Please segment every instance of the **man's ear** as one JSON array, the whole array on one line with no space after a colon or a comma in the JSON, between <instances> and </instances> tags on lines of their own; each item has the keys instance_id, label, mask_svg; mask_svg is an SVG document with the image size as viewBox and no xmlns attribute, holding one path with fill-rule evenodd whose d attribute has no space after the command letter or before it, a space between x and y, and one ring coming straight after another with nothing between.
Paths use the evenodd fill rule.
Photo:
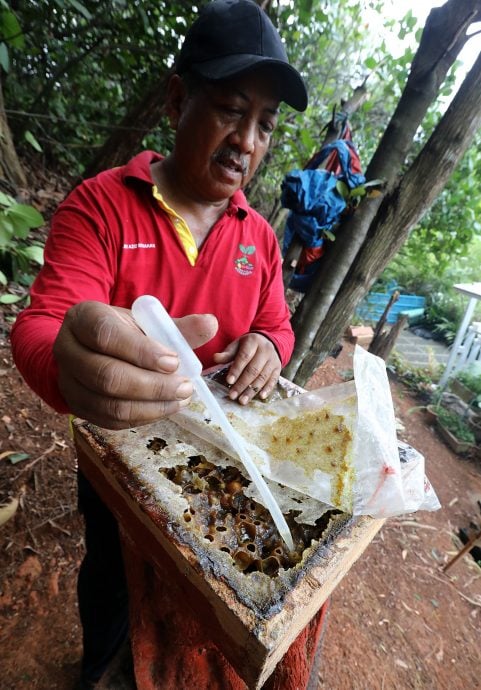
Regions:
<instances>
[{"instance_id":1,"label":"man's ear","mask_svg":"<svg viewBox=\"0 0 481 690\"><path fill-rule=\"evenodd\" d=\"M184 103L187 96L187 91L183 79L177 74L173 74L168 83L166 95L165 110L169 120L170 127L176 131L178 124L183 108Z\"/></svg>"}]
</instances>

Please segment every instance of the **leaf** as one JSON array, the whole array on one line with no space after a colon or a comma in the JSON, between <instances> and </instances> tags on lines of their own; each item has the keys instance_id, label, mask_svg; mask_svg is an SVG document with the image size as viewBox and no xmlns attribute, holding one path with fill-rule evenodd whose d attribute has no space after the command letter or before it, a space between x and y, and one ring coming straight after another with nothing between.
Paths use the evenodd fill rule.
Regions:
<instances>
[{"instance_id":1,"label":"leaf","mask_svg":"<svg viewBox=\"0 0 481 690\"><path fill-rule=\"evenodd\" d=\"M368 69L373 70L377 65L378 64L375 58L373 57L368 57L364 62L364 64Z\"/></svg>"},{"instance_id":2,"label":"leaf","mask_svg":"<svg viewBox=\"0 0 481 690\"><path fill-rule=\"evenodd\" d=\"M0 284L4 286L6 286L8 281L6 276L1 270L0 273Z\"/></svg>"},{"instance_id":3,"label":"leaf","mask_svg":"<svg viewBox=\"0 0 481 690\"><path fill-rule=\"evenodd\" d=\"M142 7L139 7L138 10L139 13L143 24L144 32L148 33L150 29L150 25L149 22L148 17L145 11Z\"/></svg>"},{"instance_id":4,"label":"leaf","mask_svg":"<svg viewBox=\"0 0 481 690\"><path fill-rule=\"evenodd\" d=\"M13 215L9 215L8 220L12 227L12 249L15 247L17 239L25 239L28 237L30 229L30 225L24 218Z\"/></svg>"},{"instance_id":5,"label":"leaf","mask_svg":"<svg viewBox=\"0 0 481 690\"><path fill-rule=\"evenodd\" d=\"M9 70L10 65L8 49L5 43L1 41L0 46L0 66L5 70L3 71L8 72Z\"/></svg>"},{"instance_id":6,"label":"leaf","mask_svg":"<svg viewBox=\"0 0 481 690\"><path fill-rule=\"evenodd\" d=\"M26 247L21 250L24 255L30 260L40 265L43 265L44 259L44 251L43 247L36 245L32 245L27 247Z\"/></svg>"},{"instance_id":7,"label":"leaf","mask_svg":"<svg viewBox=\"0 0 481 690\"><path fill-rule=\"evenodd\" d=\"M10 196L0 191L0 205L7 207L9 207L14 204L16 203L13 197Z\"/></svg>"},{"instance_id":8,"label":"leaf","mask_svg":"<svg viewBox=\"0 0 481 690\"><path fill-rule=\"evenodd\" d=\"M28 130L24 132L24 136L25 140L38 152L42 152L42 148L32 133Z\"/></svg>"},{"instance_id":9,"label":"leaf","mask_svg":"<svg viewBox=\"0 0 481 690\"><path fill-rule=\"evenodd\" d=\"M69 0L69 2L79 13L83 15L85 19L89 20L93 17L92 16L88 9L82 4L76 0Z\"/></svg>"},{"instance_id":10,"label":"leaf","mask_svg":"<svg viewBox=\"0 0 481 690\"><path fill-rule=\"evenodd\" d=\"M22 300L25 296L14 295L9 293L6 293L0 296L0 303L3 304L13 304L18 302Z\"/></svg>"},{"instance_id":11,"label":"leaf","mask_svg":"<svg viewBox=\"0 0 481 690\"><path fill-rule=\"evenodd\" d=\"M16 464L30 458L30 454L22 452L18 452L11 455L10 454L9 460L11 464Z\"/></svg>"},{"instance_id":12,"label":"leaf","mask_svg":"<svg viewBox=\"0 0 481 690\"><path fill-rule=\"evenodd\" d=\"M12 223L4 217L0 216L0 249L8 247L11 243L14 229Z\"/></svg>"},{"instance_id":13,"label":"leaf","mask_svg":"<svg viewBox=\"0 0 481 690\"><path fill-rule=\"evenodd\" d=\"M11 450L9 451L5 451L1 453L0 454L0 460L1 460L17 453L19 451L15 451Z\"/></svg>"},{"instance_id":14,"label":"leaf","mask_svg":"<svg viewBox=\"0 0 481 690\"><path fill-rule=\"evenodd\" d=\"M344 200L348 200L349 198L349 189L347 185L341 180L337 180L336 184L336 188L339 193L344 199Z\"/></svg>"},{"instance_id":15,"label":"leaf","mask_svg":"<svg viewBox=\"0 0 481 690\"><path fill-rule=\"evenodd\" d=\"M14 516L19 505L19 502L17 498L14 497L10 499L9 503L4 504L0 505L0 526L1 526Z\"/></svg>"},{"instance_id":16,"label":"leaf","mask_svg":"<svg viewBox=\"0 0 481 690\"><path fill-rule=\"evenodd\" d=\"M17 204L9 210L9 215L23 220L29 224L29 228L33 228L40 227L44 223L44 219L42 215L33 207L28 205L22 204Z\"/></svg>"},{"instance_id":17,"label":"leaf","mask_svg":"<svg viewBox=\"0 0 481 690\"><path fill-rule=\"evenodd\" d=\"M363 186L359 186L354 188L350 191L351 196L357 196L361 197L366 195L366 190Z\"/></svg>"},{"instance_id":18,"label":"leaf","mask_svg":"<svg viewBox=\"0 0 481 690\"><path fill-rule=\"evenodd\" d=\"M303 24L307 24L311 21L311 16L313 0L300 0L299 4L298 13L299 19Z\"/></svg>"},{"instance_id":19,"label":"leaf","mask_svg":"<svg viewBox=\"0 0 481 690\"><path fill-rule=\"evenodd\" d=\"M0 26L3 35L3 39L13 47L22 49L25 45L25 39L18 19L12 11L1 12Z\"/></svg>"},{"instance_id":20,"label":"leaf","mask_svg":"<svg viewBox=\"0 0 481 690\"><path fill-rule=\"evenodd\" d=\"M14 464L27 459L31 456L27 453L16 451L5 451L0 454L0 460L8 457L11 463Z\"/></svg>"},{"instance_id":21,"label":"leaf","mask_svg":"<svg viewBox=\"0 0 481 690\"><path fill-rule=\"evenodd\" d=\"M24 48L25 44L25 39L23 35L22 28L13 12L2 12L0 19L0 27L2 31L4 41L5 41L15 48Z\"/></svg>"},{"instance_id":22,"label":"leaf","mask_svg":"<svg viewBox=\"0 0 481 690\"><path fill-rule=\"evenodd\" d=\"M315 147L315 143L308 128L304 128L300 130L300 137L303 144L306 148L306 149L311 150Z\"/></svg>"}]
</instances>

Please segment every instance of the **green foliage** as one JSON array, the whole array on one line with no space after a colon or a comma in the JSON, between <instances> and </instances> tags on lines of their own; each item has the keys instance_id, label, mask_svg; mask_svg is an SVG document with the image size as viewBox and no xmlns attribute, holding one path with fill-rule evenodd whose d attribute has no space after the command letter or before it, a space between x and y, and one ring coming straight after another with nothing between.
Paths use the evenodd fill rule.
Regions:
<instances>
[{"instance_id":1,"label":"green foliage","mask_svg":"<svg viewBox=\"0 0 481 690\"><path fill-rule=\"evenodd\" d=\"M46 0L41 3L16 2L18 22L24 28L25 46L22 50L11 49L11 67L9 77L4 83L5 98L8 108L17 112L8 115L18 150L31 154L31 149L25 149L24 132L28 129L45 154L46 162L58 161L68 164L74 174L81 172L90 161L96 148L100 147L132 105L167 72L178 49L179 41L197 9L196 5L166 0L147 0L141 3L129 3L124 0L112 0L100 3L96 0ZM168 127L160 125L156 143L160 150L165 150L165 140L169 140Z\"/></svg>"},{"instance_id":2,"label":"green foliage","mask_svg":"<svg viewBox=\"0 0 481 690\"><path fill-rule=\"evenodd\" d=\"M74 174L82 171L122 117L171 66L186 27L206 0L194 4L170 0L147 0L141 3L129 3L119 0L100 3L95 0L46 0L41 3L15 2L18 25L24 28L23 45L10 46L11 60L10 74L4 85L7 106L10 110L9 121L19 151L32 155L32 150L24 146L35 141L42 149L47 163L59 160L68 164ZM278 194L281 180L289 169L303 166L319 146L333 107L352 94L352 90L374 69L370 86L373 96L353 122L356 141L365 152L373 150L407 75L408 62L394 60L378 32L360 20L362 8L368 6L375 26L383 24L383 2L347 0L341 3L316 0L272 2L271 17L282 33L292 62L304 73L310 91L310 104L306 114L296 114L286 107L281 114L277 135L268 160L259 172L260 179L251 202L266 213ZM163 151L170 150L173 135L163 122L146 137L144 144ZM372 141L363 143L363 130ZM372 117L378 110L383 116ZM25 139L26 129L32 135Z\"/></svg>"},{"instance_id":3,"label":"green foliage","mask_svg":"<svg viewBox=\"0 0 481 690\"><path fill-rule=\"evenodd\" d=\"M31 262L42 265L43 261L43 249L40 244L29 242L29 235L30 229L40 227L44 222L43 217L34 207L18 203L10 196L0 192L0 284L6 285L9 278L20 282L23 274L29 275L32 271ZM4 304L6 299L0 299Z\"/></svg>"},{"instance_id":4,"label":"green foliage","mask_svg":"<svg viewBox=\"0 0 481 690\"><path fill-rule=\"evenodd\" d=\"M476 241L481 235L481 200L479 193L481 182L481 132L476 138L449 182L432 207L413 231L398 255L382 276L382 280L388 281L394 278L402 285L410 284L411 289L421 294L420 286L427 283L431 291L436 290L444 279L449 282L477 280L481 255L481 245ZM472 261L472 252L476 251L477 259Z\"/></svg>"},{"instance_id":5,"label":"green foliage","mask_svg":"<svg viewBox=\"0 0 481 690\"><path fill-rule=\"evenodd\" d=\"M0 1L0 64L9 71L2 79L9 122L18 151L30 157L42 155L43 164L65 163L73 175L81 173L123 117L171 68L185 30L206 0L194 4L176 0L148 0L132 3L121 0L45 0L41 3ZM389 120L405 84L421 28L411 11L398 21L386 18L385 4L379 0L345 0L341 2L314 0L284 0L267 4L271 17L283 36L291 61L301 70L308 84L310 102L307 111L301 114L283 107L273 145L249 192L250 201L267 217L279 195L281 180L290 169L303 166L321 144L334 106L339 107L367 77L368 98L351 118L354 140L365 168ZM473 157L471 173L467 170L439 203L438 211L416 230L408 251L411 260L420 257L418 264L437 275L439 262L448 263L478 230L472 216L480 172ZM157 129L146 136L142 145L166 152L172 147L172 131L161 121ZM440 104L434 104L416 137L414 152L422 145L440 117ZM349 195L355 206L366 193L366 188L360 187ZM444 91L453 90L454 71L443 86ZM418 252L421 244L427 251Z\"/></svg>"},{"instance_id":6,"label":"green foliage","mask_svg":"<svg viewBox=\"0 0 481 690\"><path fill-rule=\"evenodd\" d=\"M479 134L437 201L413 231L405 245L379 278L376 284L379 290L386 285L396 284L403 292L419 294L426 297L425 324L443 337L446 342L452 342L466 307L466 299L453 289L455 283L475 282L479 280L479 267L481 263L481 200L479 193L481 182L481 134ZM481 316L481 305L477 305L477 316Z\"/></svg>"},{"instance_id":7,"label":"green foliage","mask_svg":"<svg viewBox=\"0 0 481 690\"><path fill-rule=\"evenodd\" d=\"M469 370L463 370L458 372L455 377L471 391L474 393L472 395L481 396L481 376L470 372Z\"/></svg>"},{"instance_id":8,"label":"green foliage","mask_svg":"<svg viewBox=\"0 0 481 690\"><path fill-rule=\"evenodd\" d=\"M171 0L146 0L139 4L118 0L100 3L95 0L46 0L41 3L15 2L15 15L6 0L0 0L11 23L15 20L17 37L10 39L11 69L4 85L8 108L16 112L9 115L9 123L19 150L28 142L37 150L41 147L47 163L60 160L71 166L73 173L81 172L130 107L170 68L185 30L205 0L194 4ZM283 34L291 61L305 74L310 94L310 104L305 114L297 114L286 108L281 114L277 135L270 156L260 171L252 202L263 212L268 214L286 172L295 167L302 167L319 146L333 107L338 106L369 75L369 99L352 118L355 140L365 165L378 142L404 85L413 54L413 32L420 27L410 12L399 22L386 19L384 3L377 0L348 0L333 2L284 0L270 5L270 16ZM173 136L164 123L158 123L160 128L146 137L144 144L163 151L170 150ZM399 56L393 56L391 41L399 47Z\"/></svg>"},{"instance_id":9,"label":"green foliage","mask_svg":"<svg viewBox=\"0 0 481 690\"><path fill-rule=\"evenodd\" d=\"M434 383L439 381L443 368L434 361L432 364L424 367L417 367L410 364L403 359L394 351L389 358L389 369L394 370L398 379L412 392L426 401L431 401L433 396Z\"/></svg>"},{"instance_id":10,"label":"green foliage","mask_svg":"<svg viewBox=\"0 0 481 690\"><path fill-rule=\"evenodd\" d=\"M452 343L456 335L457 329L462 317L463 311L462 307L452 294L445 294L441 292L436 292L429 297L425 310L424 322L432 331L438 335L447 343Z\"/></svg>"},{"instance_id":11,"label":"green foliage","mask_svg":"<svg viewBox=\"0 0 481 690\"><path fill-rule=\"evenodd\" d=\"M8 3L4 0L0 4L0 67L7 73L10 68L10 55L9 48L23 49L25 44L24 37L21 27L16 15L9 7Z\"/></svg>"},{"instance_id":12,"label":"green foliage","mask_svg":"<svg viewBox=\"0 0 481 690\"><path fill-rule=\"evenodd\" d=\"M462 417L455 413L440 406L437 409L439 423L449 431L460 441L475 444L475 438L474 434Z\"/></svg>"}]
</instances>

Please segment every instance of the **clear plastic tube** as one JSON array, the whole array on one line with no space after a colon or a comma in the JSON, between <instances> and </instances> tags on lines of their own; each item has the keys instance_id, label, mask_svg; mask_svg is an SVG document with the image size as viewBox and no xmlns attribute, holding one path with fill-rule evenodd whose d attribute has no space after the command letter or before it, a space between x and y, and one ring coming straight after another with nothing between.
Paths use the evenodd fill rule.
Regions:
<instances>
[{"instance_id":1,"label":"clear plastic tube","mask_svg":"<svg viewBox=\"0 0 481 690\"><path fill-rule=\"evenodd\" d=\"M263 499L265 506L269 511L279 532L289 549L293 550L294 546L291 534L285 519L276 501L254 462L247 451L243 440L231 425L222 409L201 375L202 369L201 363L163 306L157 298L149 295L143 295L135 300L132 306L132 313L136 322L147 335L159 341L177 352L180 362L178 373L190 377L200 398L210 413L212 421L218 425L230 443L235 453L240 459Z\"/></svg>"}]
</instances>

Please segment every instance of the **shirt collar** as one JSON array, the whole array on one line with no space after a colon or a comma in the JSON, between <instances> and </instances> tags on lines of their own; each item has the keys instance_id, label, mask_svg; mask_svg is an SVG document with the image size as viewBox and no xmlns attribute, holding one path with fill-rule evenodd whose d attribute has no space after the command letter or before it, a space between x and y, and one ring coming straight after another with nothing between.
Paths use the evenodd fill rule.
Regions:
<instances>
[{"instance_id":1,"label":"shirt collar","mask_svg":"<svg viewBox=\"0 0 481 690\"><path fill-rule=\"evenodd\" d=\"M155 162L162 160L163 156L153 151L146 150L138 154L127 163L124 167L122 178L124 183L127 184L134 180L139 180L153 186L153 182L150 171L150 165ZM231 198L226 213L230 216L237 215L242 221L248 214L249 207L243 190L237 190Z\"/></svg>"}]
</instances>

